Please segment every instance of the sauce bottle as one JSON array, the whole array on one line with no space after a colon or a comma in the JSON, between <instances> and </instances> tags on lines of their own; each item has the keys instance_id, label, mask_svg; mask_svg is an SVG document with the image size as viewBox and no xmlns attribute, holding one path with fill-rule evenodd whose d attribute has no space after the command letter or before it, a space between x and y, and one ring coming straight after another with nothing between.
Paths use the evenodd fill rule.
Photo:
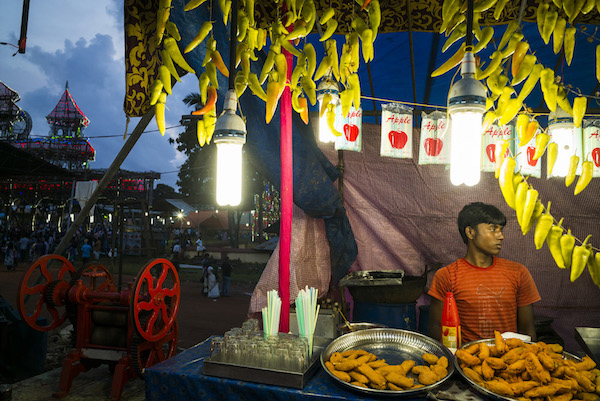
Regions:
<instances>
[{"instance_id":1,"label":"sauce bottle","mask_svg":"<svg viewBox=\"0 0 600 401\"><path fill-rule=\"evenodd\" d=\"M441 324L442 336L442 344L447 347L454 353L461 345L461 328L457 306L452 292L447 292L443 308Z\"/></svg>"}]
</instances>

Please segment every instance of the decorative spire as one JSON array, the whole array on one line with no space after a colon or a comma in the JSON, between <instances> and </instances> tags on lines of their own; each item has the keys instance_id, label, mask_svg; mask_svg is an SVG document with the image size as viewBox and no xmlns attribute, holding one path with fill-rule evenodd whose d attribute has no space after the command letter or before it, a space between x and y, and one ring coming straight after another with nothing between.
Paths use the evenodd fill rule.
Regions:
<instances>
[{"instance_id":1,"label":"decorative spire","mask_svg":"<svg viewBox=\"0 0 600 401\"><path fill-rule=\"evenodd\" d=\"M68 80L65 86L65 90L61 98L51 113L46 118L51 127L51 131L54 135L58 134L59 130L62 130L64 136L80 136L82 129L88 126L90 121L81 111L75 102L68 88Z\"/></svg>"}]
</instances>

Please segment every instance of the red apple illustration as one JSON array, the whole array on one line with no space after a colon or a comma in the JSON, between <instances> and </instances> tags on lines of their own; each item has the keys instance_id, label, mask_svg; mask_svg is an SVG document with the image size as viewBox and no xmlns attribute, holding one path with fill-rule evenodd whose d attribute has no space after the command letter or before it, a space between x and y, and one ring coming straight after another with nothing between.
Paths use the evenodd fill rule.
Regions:
<instances>
[{"instance_id":1,"label":"red apple illustration","mask_svg":"<svg viewBox=\"0 0 600 401\"><path fill-rule=\"evenodd\" d=\"M496 162L495 153L496 146L493 142L492 144L487 145L486 149L486 153L491 163L495 163Z\"/></svg>"},{"instance_id":2,"label":"red apple illustration","mask_svg":"<svg viewBox=\"0 0 600 401\"><path fill-rule=\"evenodd\" d=\"M600 148L596 147L598 148L594 148L591 153L594 163L596 167L600 167Z\"/></svg>"},{"instance_id":3,"label":"red apple illustration","mask_svg":"<svg viewBox=\"0 0 600 401\"><path fill-rule=\"evenodd\" d=\"M406 145L408 138L406 133L402 131L395 131L393 130L389 132L388 137L391 144L392 148L397 149L402 149Z\"/></svg>"},{"instance_id":4,"label":"red apple illustration","mask_svg":"<svg viewBox=\"0 0 600 401\"><path fill-rule=\"evenodd\" d=\"M530 166L535 167L539 159L535 160L533 160L533 156L535 155L536 148L531 146L528 146L527 151L527 161Z\"/></svg>"},{"instance_id":5,"label":"red apple illustration","mask_svg":"<svg viewBox=\"0 0 600 401\"><path fill-rule=\"evenodd\" d=\"M439 138L426 138L425 141L424 145L425 149L427 155L432 156L438 156L440 153L442 149L443 145L443 141Z\"/></svg>"},{"instance_id":6,"label":"red apple illustration","mask_svg":"<svg viewBox=\"0 0 600 401\"><path fill-rule=\"evenodd\" d=\"M359 130L357 126L353 124L345 124L343 128L346 140L350 142L354 142L357 138L359 133Z\"/></svg>"}]
</instances>

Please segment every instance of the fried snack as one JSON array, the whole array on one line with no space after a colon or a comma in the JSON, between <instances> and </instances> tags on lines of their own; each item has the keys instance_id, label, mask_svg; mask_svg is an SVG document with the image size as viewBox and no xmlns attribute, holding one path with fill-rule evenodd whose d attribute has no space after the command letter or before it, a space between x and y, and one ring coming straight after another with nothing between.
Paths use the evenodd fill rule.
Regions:
<instances>
[{"instance_id":1,"label":"fried snack","mask_svg":"<svg viewBox=\"0 0 600 401\"><path fill-rule=\"evenodd\" d=\"M521 381L519 382L511 383L510 385L513 391L516 396L520 396L521 395L527 391L532 389L538 386L540 384L534 381Z\"/></svg>"},{"instance_id":2,"label":"fried snack","mask_svg":"<svg viewBox=\"0 0 600 401\"><path fill-rule=\"evenodd\" d=\"M569 401L573 398L573 394L571 393L566 393L564 394L557 395L549 397L548 396L548 401Z\"/></svg>"},{"instance_id":3,"label":"fried snack","mask_svg":"<svg viewBox=\"0 0 600 401\"><path fill-rule=\"evenodd\" d=\"M431 370L431 369L427 368L422 370L418 377L419 384L420 383L424 385L430 385L438 381L437 375Z\"/></svg>"},{"instance_id":4,"label":"fried snack","mask_svg":"<svg viewBox=\"0 0 600 401\"><path fill-rule=\"evenodd\" d=\"M391 382L388 381L387 385L390 390L399 391L404 390L404 389L396 385Z\"/></svg>"},{"instance_id":5,"label":"fried snack","mask_svg":"<svg viewBox=\"0 0 600 401\"><path fill-rule=\"evenodd\" d=\"M504 340L509 349L512 349L517 347L521 347L525 346L525 344L521 339L515 338L509 338Z\"/></svg>"},{"instance_id":6,"label":"fried snack","mask_svg":"<svg viewBox=\"0 0 600 401\"><path fill-rule=\"evenodd\" d=\"M424 353L422 356L423 360L429 364L432 365L436 364L439 358L435 355L428 353Z\"/></svg>"},{"instance_id":7,"label":"fried snack","mask_svg":"<svg viewBox=\"0 0 600 401\"><path fill-rule=\"evenodd\" d=\"M490 367L495 370L499 370L504 369L507 367L506 363L503 359L499 358L491 357L486 358L485 360Z\"/></svg>"},{"instance_id":8,"label":"fried snack","mask_svg":"<svg viewBox=\"0 0 600 401\"><path fill-rule=\"evenodd\" d=\"M482 375L485 380L490 380L494 377L495 373L494 369L492 369L489 365L485 359L482 363Z\"/></svg>"},{"instance_id":9,"label":"fried snack","mask_svg":"<svg viewBox=\"0 0 600 401\"><path fill-rule=\"evenodd\" d=\"M360 364L370 362L376 359L376 356L373 354L368 353L366 354L361 356L356 359Z\"/></svg>"},{"instance_id":10,"label":"fried snack","mask_svg":"<svg viewBox=\"0 0 600 401\"><path fill-rule=\"evenodd\" d=\"M502 359L509 365L515 362L521 358L521 356L525 350L525 348L523 347L518 347L510 350L502 356Z\"/></svg>"},{"instance_id":11,"label":"fried snack","mask_svg":"<svg viewBox=\"0 0 600 401\"><path fill-rule=\"evenodd\" d=\"M465 367L462 371L468 378L472 380L478 384L482 384L483 380L482 376L469 367Z\"/></svg>"},{"instance_id":12,"label":"fried snack","mask_svg":"<svg viewBox=\"0 0 600 401\"><path fill-rule=\"evenodd\" d=\"M508 352L508 347L504 339L499 331L495 331L494 333L495 339L495 346L498 353L502 355Z\"/></svg>"},{"instance_id":13,"label":"fried snack","mask_svg":"<svg viewBox=\"0 0 600 401\"><path fill-rule=\"evenodd\" d=\"M437 364L435 365L430 366L431 370L435 373L438 379L438 381L444 378L448 373L448 369L440 365Z\"/></svg>"},{"instance_id":14,"label":"fried snack","mask_svg":"<svg viewBox=\"0 0 600 401\"><path fill-rule=\"evenodd\" d=\"M348 383L352 381L351 377L348 373L343 371L339 371L334 369L330 372L340 379Z\"/></svg>"},{"instance_id":15,"label":"fried snack","mask_svg":"<svg viewBox=\"0 0 600 401\"><path fill-rule=\"evenodd\" d=\"M595 393L581 392L579 392L575 394L576 399L586 401L594 401L598 399L599 395Z\"/></svg>"},{"instance_id":16,"label":"fried snack","mask_svg":"<svg viewBox=\"0 0 600 401\"><path fill-rule=\"evenodd\" d=\"M563 352L563 348L561 345L557 344L549 344L548 347L551 351L555 353L560 354Z\"/></svg>"},{"instance_id":17,"label":"fried snack","mask_svg":"<svg viewBox=\"0 0 600 401\"><path fill-rule=\"evenodd\" d=\"M336 370L343 371L347 371L345 372L352 370L361 365L361 363L356 359L352 359L352 357L348 357L346 358L345 358L340 362L338 364L334 365Z\"/></svg>"},{"instance_id":18,"label":"fried snack","mask_svg":"<svg viewBox=\"0 0 600 401\"><path fill-rule=\"evenodd\" d=\"M399 374L395 372L391 372L386 376L384 377L388 380L387 381L405 389L411 388L414 384L414 379Z\"/></svg>"},{"instance_id":19,"label":"fried snack","mask_svg":"<svg viewBox=\"0 0 600 401\"><path fill-rule=\"evenodd\" d=\"M581 362L575 363L575 366L576 370L580 371L584 371L590 370L596 367L596 363L588 356L587 355L583 357Z\"/></svg>"},{"instance_id":20,"label":"fried snack","mask_svg":"<svg viewBox=\"0 0 600 401\"><path fill-rule=\"evenodd\" d=\"M475 365L477 366L473 366L472 368L475 372L481 376L482 376L483 372L482 374L482 366L480 365Z\"/></svg>"},{"instance_id":21,"label":"fried snack","mask_svg":"<svg viewBox=\"0 0 600 401\"><path fill-rule=\"evenodd\" d=\"M568 367L565 371L565 375L571 377L576 380L578 384L582 387L585 392L594 392L596 388L593 382L576 370Z\"/></svg>"},{"instance_id":22,"label":"fried snack","mask_svg":"<svg viewBox=\"0 0 600 401\"><path fill-rule=\"evenodd\" d=\"M417 365L412 368L411 371L414 375L418 375L425 370L429 368L428 367L424 365Z\"/></svg>"},{"instance_id":23,"label":"fried snack","mask_svg":"<svg viewBox=\"0 0 600 401\"><path fill-rule=\"evenodd\" d=\"M364 375L358 372L354 371L350 371L349 374L351 378L355 381L365 384L367 384L369 383L369 379Z\"/></svg>"},{"instance_id":24,"label":"fried snack","mask_svg":"<svg viewBox=\"0 0 600 401\"><path fill-rule=\"evenodd\" d=\"M340 362L343 358L342 354L338 352L334 352L331 356L329 360L331 363L336 364Z\"/></svg>"},{"instance_id":25,"label":"fried snack","mask_svg":"<svg viewBox=\"0 0 600 401\"><path fill-rule=\"evenodd\" d=\"M405 360L400 364L400 368L398 372L399 373L405 375L412 370L416 363L415 361L411 360Z\"/></svg>"},{"instance_id":26,"label":"fried snack","mask_svg":"<svg viewBox=\"0 0 600 401\"><path fill-rule=\"evenodd\" d=\"M551 372L555 370L558 366L558 361L549 356L546 352L542 351L537 354L537 356L540 362L544 368Z\"/></svg>"},{"instance_id":27,"label":"fried snack","mask_svg":"<svg viewBox=\"0 0 600 401\"><path fill-rule=\"evenodd\" d=\"M529 352L525 358L526 364L526 369L529 374L533 380L537 381L543 384L549 383L551 379L550 373L544 369L536 355Z\"/></svg>"},{"instance_id":28,"label":"fried snack","mask_svg":"<svg viewBox=\"0 0 600 401\"><path fill-rule=\"evenodd\" d=\"M326 368L330 371L333 372L335 369L334 365L329 361L326 361L325 364Z\"/></svg>"},{"instance_id":29,"label":"fried snack","mask_svg":"<svg viewBox=\"0 0 600 401\"><path fill-rule=\"evenodd\" d=\"M460 349L455 352L456 357L467 365L469 366L473 366L481 364L481 360L473 355L463 350Z\"/></svg>"},{"instance_id":30,"label":"fried snack","mask_svg":"<svg viewBox=\"0 0 600 401\"><path fill-rule=\"evenodd\" d=\"M350 384L361 387L367 388L369 387L365 384L361 382L355 381L351 382L350 383Z\"/></svg>"},{"instance_id":31,"label":"fried snack","mask_svg":"<svg viewBox=\"0 0 600 401\"><path fill-rule=\"evenodd\" d=\"M438 360L436 364L437 365L447 369L448 367L448 360L446 356L441 356L443 357L438 358Z\"/></svg>"},{"instance_id":32,"label":"fried snack","mask_svg":"<svg viewBox=\"0 0 600 401\"><path fill-rule=\"evenodd\" d=\"M370 367L374 369L379 368L385 366L390 366L386 363L385 359L380 359L382 360L377 360L370 362L367 363Z\"/></svg>"},{"instance_id":33,"label":"fried snack","mask_svg":"<svg viewBox=\"0 0 600 401\"><path fill-rule=\"evenodd\" d=\"M532 398L537 397L544 397L553 396L557 391L557 387L556 387L552 385L546 385L544 386L539 386L527 391L523 394L526 397Z\"/></svg>"},{"instance_id":34,"label":"fried snack","mask_svg":"<svg viewBox=\"0 0 600 401\"><path fill-rule=\"evenodd\" d=\"M488 345L484 343L479 343L479 353L478 355L479 359L483 360L489 357L490 355L490 350Z\"/></svg>"},{"instance_id":35,"label":"fried snack","mask_svg":"<svg viewBox=\"0 0 600 401\"><path fill-rule=\"evenodd\" d=\"M368 354L367 353L367 351L358 349L360 350L348 350L341 353L344 358L356 358L362 355Z\"/></svg>"},{"instance_id":36,"label":"fried snack","mask_svg":"<svg viewBox=\"0 0 600 401\"><path fill-rule=\"evenodd\" d=\"M468 347L469 348L464 349L464 351L472 355L473 355L479 351L479 344L474 344Z\"/></svg>"},{"instance_id":37,"label":"fried snack","mask_svg":"<svg viewBox=\"0 0 600 401\"><path fill-rule=\"evenodd\" d=\"M385 386L385 385L387 381L384 376L375 371L369 366L365 364L364 364L357 367L358 371L364 375L368 378L370 382L378 386Z\"/></svg>"},{"instance_id":38,"label":"fried snack","mask_svg":"<svg viewBox=\"0 0 600 401\"><path fill-rule=\"evenodd\" d=\"M521 373L525 371L526 370L525 361L526 360L521 359L507 366L506 370L506 374L507 373L511 375L516 375Z\"/></svg>"},{"instance_id":39,"label":"fried snack","mask_svg":"<svg viewBox=\"0 0 600 401\"><path fill-rule=\"evenodd\" d=\"M502 395L511 397L514 396L514 392L510 384L499 380L492 380L484 382L484 387L493 392Z\"/></svg>"}]
</instances>

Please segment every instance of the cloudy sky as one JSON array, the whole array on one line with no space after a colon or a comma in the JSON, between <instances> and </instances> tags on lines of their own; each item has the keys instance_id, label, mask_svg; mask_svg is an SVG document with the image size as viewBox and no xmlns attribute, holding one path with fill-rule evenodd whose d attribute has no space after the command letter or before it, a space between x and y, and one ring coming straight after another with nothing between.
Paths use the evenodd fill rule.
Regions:
<instances>
[{"instance_id":1,"label":"cloudy sky","mask_svg":"<svg viewBox=\"0 0 600 401\"><path fill-rule=\"evenodd\" d=\"M125 89L122 0L111 0L94 2L75 0L58 0L54 1L31 1L27 37L26 53L13 55L17 49L9 45L0 45L0 81L19 93L21 100L16 104L29 113L33 120L32 137L46 136L50 130L45 118L50 113L60 98L68 81L70 91L80 109L91 121L84 133L96 151L96 161L91 164L92 168L108 168L122 146L126 120L123 108ZM167 105L166 124L169 128L163 137L158 133L154 119L150 124L121 167L133 171L154 171L162 173L160 182L176 188L177 171L184 159L167 140L169 136L176 137L182 128L178 126L181 115L190 112L181 100L190 92L197 91L197 80L189 74L175 86ZM20 34L22 9L22 1L13 0L0 3L0 41L16 45ZM132 132L138 121L138 117L130 122L128 132Z\"/></svg>"}]
</instances>

